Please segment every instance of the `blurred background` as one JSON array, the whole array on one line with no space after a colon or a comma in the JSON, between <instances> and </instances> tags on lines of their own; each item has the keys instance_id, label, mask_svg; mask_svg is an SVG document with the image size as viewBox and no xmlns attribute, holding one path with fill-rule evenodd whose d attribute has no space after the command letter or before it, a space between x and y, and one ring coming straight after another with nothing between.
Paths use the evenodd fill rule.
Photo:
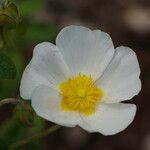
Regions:
<instances>
[{"instance_id":1,"label":"blurred background","mask_svg":"<svg viewBox=\"0 0 150 150\"><path fill-rule=\"evenodd\" d=\"M0 100L9 97L19 97L19 85L21 76L25 66L31 60L33 47L40 42L45 41L49 41L55 43L55 38L60 30L65 26L73 24L86 26L92 29L100 29L110 34L113 40L115 47L122 45L132 48L136 53L138 57L141 69L142 90L138 96L134 97L132 102L136 104L138 109L134 122L124 131L116 135L107 137L97 133L88 134L87 132L78 127L72 128L62 128L54 133L43 138L34 141L17 149L21 150L40 149L47 150L51 149L56 150L122 150L150 150L150 103L149 99L150 95L149 89L150 89L150 15L150 0L73 0L10 0L17 6L19 13L19 19L17 28L5 27L6 22L13 23L4 16L0 17L0 31L2 30L0 37L0 51L8 55L13 61L16 67L17 76L13 79L0 79ZM7 104L0 107L0 150L8 150L10 145L20 140L43 130L52 124L35 115L30 106L30 102L27 102L25 109L19 105ZM14 6L11 10L15 10ZM6 33L4 37L2 33Z\"/></svg>"}]
</instances>

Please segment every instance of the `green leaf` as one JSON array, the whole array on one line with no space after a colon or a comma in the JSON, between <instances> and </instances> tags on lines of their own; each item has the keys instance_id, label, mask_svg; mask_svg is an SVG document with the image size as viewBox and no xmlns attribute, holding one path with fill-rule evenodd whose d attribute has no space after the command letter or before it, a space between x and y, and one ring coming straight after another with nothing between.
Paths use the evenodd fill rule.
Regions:
<instances>
[{"instance_id":1,"label":"green leaf","mask_svg":"<svg viewBox=\"0 0 150 150\"><path fill-rule=\"evenodd\" d=\"M29 16L34 14L42 9L44 5L44 1L42 0L12 0L12 2L16 4L18 7L18 9L21 15L24 16Z\"/></svg>"},{"instance_id":2,"label":"green leaf","mask_svg":"<svg viewBox=\"0 0 150 150\"><path fill-rule=\"evenodd\" d=\"M0 78L7 79L14 79L15 78L17 73L16 72L16 68L12 60L6 55L1 53L0 56Z\"/></svg>"},{"instance_id":3,"label":"green leaf","mask_svg":"<svg viewBox=\"0 0 150 150\"><path fill-rule=\"evenodd\" d=\"M25 67L24 60L24 56L22 51L21 51L24 47L22 46L19 50L15 49L14 50L6 49L9 50L9 53L7 53L7 56L11 58L15 65L16 66L17 74L16 78L12 80L5 80L0 78L0 88L1 86L0 93L0 99L2 99L6 97L10 97L14 96L14 94L18 93L18 89L20 85L20 80ZM20 41L19 43L21 43Z\"/></svg>"}]
</instances>

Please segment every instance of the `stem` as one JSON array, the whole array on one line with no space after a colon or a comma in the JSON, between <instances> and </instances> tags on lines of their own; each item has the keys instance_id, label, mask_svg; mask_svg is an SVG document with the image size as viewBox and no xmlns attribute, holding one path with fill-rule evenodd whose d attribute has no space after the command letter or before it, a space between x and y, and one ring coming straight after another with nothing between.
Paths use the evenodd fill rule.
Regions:
<instances>
[{"instance_id":1,"label":"stem","mask_svg":"<svg viewBox=\"0 0 150 150\"><path fill-rule=\"evenodd\" d=\"M20 102L18 99L14 98L7 98L0 101L0 106L5 105L3 104L13 103L11 104L16 104Z\"/></svg>"},{"instance_id":2,"label":"stem","mask_svg":"<svg viewBox=\"0 0 150 150\"><path fill-rule=\"evenodd\" d=\"M43 131L32 136L19 141L15 143L10 146L10 150L14 150L14 149L29 143L37 139L42 138L47 135L52 133L60 128L62 126L56 125L49 127L47 130Z\"/></svg>"}]
</instances>

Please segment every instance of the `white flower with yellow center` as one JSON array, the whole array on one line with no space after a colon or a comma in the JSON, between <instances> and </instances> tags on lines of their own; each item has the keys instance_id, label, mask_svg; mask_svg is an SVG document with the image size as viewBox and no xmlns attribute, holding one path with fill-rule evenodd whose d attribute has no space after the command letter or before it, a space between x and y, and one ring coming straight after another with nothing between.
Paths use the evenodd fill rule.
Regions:
<instances>
[{"instance_id":1,"label":"white flower with yellow center","mask_svg":"<svg viewBox=\"0 0 150 150\"><path fill-rule=\"evenodd\" d=\"M99 30L90 30L89 28L78 26L68 26L61 30L56 39L56 45L46 42L37 45L34 49L33 58L25 70L21 82L20 92L23 99L32 99L32 106L38 115L50 121L64 126L73 127L77 125L90 132L99 132L105 135L110 135L115 134L123 130L133 121L136 111L136 106L133 104L124 104L120 102L131 99L134 96L138 94L141 88L141 82L139 78L140 70L136 54L129 48L121 46L115 49L112 40L108 34Z\"/></svg>"}]
</instances>

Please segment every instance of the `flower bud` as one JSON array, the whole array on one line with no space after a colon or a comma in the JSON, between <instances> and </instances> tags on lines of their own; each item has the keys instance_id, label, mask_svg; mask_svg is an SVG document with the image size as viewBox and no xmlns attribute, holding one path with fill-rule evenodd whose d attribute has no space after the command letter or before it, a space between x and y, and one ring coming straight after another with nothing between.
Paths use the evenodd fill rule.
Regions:
<instances>
[{"instance_id":1,"label":"flower bud","mask_svg":"<svg viewBox=\"0 0 150 150\"><path fill-rule=\"evenodd\" d=\"M5 27L15 27L15 24L16 26L19 22L19 15L18 10L15 4L7 2L9 3L5 4L4 1L1 5L0 3L1 6L0 11L0 26Z\"/></svg>"},{"instance_id":2,"label":"flower bud","mask_svg":"<svg viewBox=\"0 0 150 150\"><path fill-rule=\"evenodd\" d=\"M15 4L13 3L9 3L5 8L3 11L3 13L4 13L14 19L18 19L19 15L18 9L17 8Z\"/></svg>"},{"instance_id":3,"label":"flower bud","mask_svg":"<svg viewBox=\"0 0 150 150\"><path fill-rule=\"evenodd\" d=\"M3 26L8 27L13 27L15 24L15 22L12 18L5 14L0 14L0 26L5 27Z\"/></svg>"}]
</instances>

